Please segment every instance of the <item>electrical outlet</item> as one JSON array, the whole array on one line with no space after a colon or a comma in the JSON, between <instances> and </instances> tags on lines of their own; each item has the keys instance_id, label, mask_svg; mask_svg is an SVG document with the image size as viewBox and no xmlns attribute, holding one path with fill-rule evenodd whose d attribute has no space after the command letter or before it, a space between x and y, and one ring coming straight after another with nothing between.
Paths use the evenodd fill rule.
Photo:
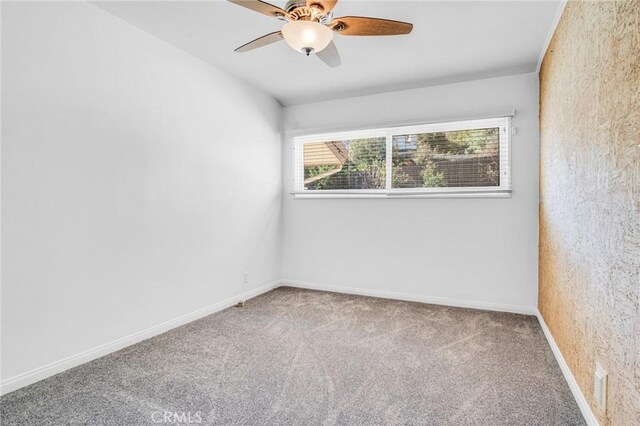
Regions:
<instances>
[{"instance_id":1,"label":"electrical outlet","mask_svg":"<svg viewBox=\"0 0 640 426\"><path fill-rule=\"evenodd\" d=\"M595 366L594 377L594 399L596 403L601 410L606 411L606 405L607 383L607 373L604 369L600 364L596 362Z\"/></svg>"},{"instance_id":2,"label":"electrical outlet","mask_svg":"<svg viewBox=\"0 0 640 426\"><path fill-rule=\"evenodd\" d=\"M244 271L243 276L243 283L248 283L249 281L249 273L248 271Z\"/></svg>"}]
</instances>

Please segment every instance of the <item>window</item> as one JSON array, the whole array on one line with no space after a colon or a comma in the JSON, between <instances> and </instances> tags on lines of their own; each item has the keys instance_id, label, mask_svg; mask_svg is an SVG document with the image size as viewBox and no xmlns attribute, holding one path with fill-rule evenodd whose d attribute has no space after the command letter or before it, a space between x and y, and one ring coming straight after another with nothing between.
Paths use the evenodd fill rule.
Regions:
<instances>
[{"instance_id":1,"label":"window","mask_svg":"<svg viewBox=\"0 0 640 426\"><path fill-rule=\"evenodd\" d=\"M386 184L386 137L371 137L366 138L307 143L303 145L304 173L304 190L347 190L384 189Z\"/></svg>"},{"instance_id":2,"label":"window","mask_svg":"<svg viewBox=\"0 0 640 426\"><path fill-rule=\"evenodd\" d=\"M493 196L511 193L509 146L510 140L510 117L494 119L444 123L350 132L295 137L295 194L307 196L318 195L389 197L394 196L425 196L484 195Z\"/></svg>"}]
</instances>

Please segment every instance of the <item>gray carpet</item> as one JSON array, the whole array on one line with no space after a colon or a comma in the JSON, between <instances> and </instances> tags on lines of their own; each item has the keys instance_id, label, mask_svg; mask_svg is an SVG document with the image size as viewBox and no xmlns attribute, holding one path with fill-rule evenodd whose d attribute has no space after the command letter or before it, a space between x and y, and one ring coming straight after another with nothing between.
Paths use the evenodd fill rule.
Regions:
<instances>
[{"instance_id":1,"label":"gray carpet","mask_svg":"<svg viewBox=\"0 0 640 426\"><path fill-rule=\"evenodd\" d=\"M144 425L175 423L234 425L426 424L431 425L576 425L585 423L535 317L286 288L280 288L248 301L245 308L230 308L4 396L0 399L2 425L48 425L81 424Z\"/></svg>"}]
</instances>

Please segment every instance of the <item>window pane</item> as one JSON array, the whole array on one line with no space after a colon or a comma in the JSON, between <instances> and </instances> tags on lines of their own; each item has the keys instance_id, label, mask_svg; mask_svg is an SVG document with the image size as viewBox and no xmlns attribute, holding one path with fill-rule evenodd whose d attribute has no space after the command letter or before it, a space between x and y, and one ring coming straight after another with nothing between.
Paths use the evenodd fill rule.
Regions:
<instances>
[{"instance_id":1,"label":"window pane","mask_svg":"<svg viewBox=\"0 0 640 426\"><path fill-rule=\"evenodd\" d=\"M364 189L385 189L385 183L386 141L384 137L371 138L312 143L304 143L304 190L341 190Z\"/></svg>"},{"instance_id":2,"label":"window pane","mask_svg":"<svg viewBox=\"0 0 640 426\"><path fill-rule=\"evenodd\" d=\"M393 135L392 170L392 187L397 188L473 187L500 186L499 127L492 128L400 135Z\"/></svg>"}]
</instances>

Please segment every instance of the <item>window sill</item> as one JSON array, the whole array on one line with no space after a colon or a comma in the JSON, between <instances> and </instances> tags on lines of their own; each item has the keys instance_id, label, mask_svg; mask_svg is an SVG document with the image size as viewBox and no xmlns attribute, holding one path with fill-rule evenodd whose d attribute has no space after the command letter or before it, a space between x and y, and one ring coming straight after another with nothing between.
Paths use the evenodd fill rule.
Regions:
<instances>
[{"instance_id":1,"label":"window sill","mask_svg":"<svg viewBox=\"0 0 640 426\"><path fill-rule=\"evenodd\" d=\"M401 199L424 198L511 198L511 190L502 190L500 191L479 191L475 192L471 191L465 192L345 192L297 192L291 193L294 199Z\"/></svg>"}]
</instances>

